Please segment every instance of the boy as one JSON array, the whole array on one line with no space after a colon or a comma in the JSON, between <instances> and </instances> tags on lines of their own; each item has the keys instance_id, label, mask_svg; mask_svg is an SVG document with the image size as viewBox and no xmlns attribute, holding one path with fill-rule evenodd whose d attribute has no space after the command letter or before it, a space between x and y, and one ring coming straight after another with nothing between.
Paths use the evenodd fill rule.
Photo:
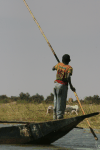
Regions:
<instances>
[{"instance_id":1,"label":"boy","mask_svg":"<svg viewBox=\"0 0 100 150\"><path fill-rule=\"evenodd\" d=\"M57 65L52 68L52 70L57 70L56 79L54 82L55 83L54 92L54 108L53 117L54 121L56 119L63 119L64 114L66 106L66 102L68 89L68 83L69 83L71 90L75 92L76 91L71 82L71 77L73 69L70 65L68 65L71 60L70 61L70 56L68 54L64 54L66 55L63 55L62 60L62 64L61 62L57 64Z\"/></svg>"}]
</instances>

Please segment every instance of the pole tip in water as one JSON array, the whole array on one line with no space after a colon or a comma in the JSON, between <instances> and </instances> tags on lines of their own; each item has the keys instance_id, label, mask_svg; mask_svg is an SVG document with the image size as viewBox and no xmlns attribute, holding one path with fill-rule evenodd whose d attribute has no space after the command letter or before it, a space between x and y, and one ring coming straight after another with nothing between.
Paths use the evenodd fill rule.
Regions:
<instances>
[{"instance_id":1,"label":"pole tip in water","mask_svg":"<svg viewBox=\"0 0 100 150\"><path fill-rule=\"evenodd\" d=\"M97 136L96 138L95 136L95 140L98 140Z\"/></svg>"}]
</instances>

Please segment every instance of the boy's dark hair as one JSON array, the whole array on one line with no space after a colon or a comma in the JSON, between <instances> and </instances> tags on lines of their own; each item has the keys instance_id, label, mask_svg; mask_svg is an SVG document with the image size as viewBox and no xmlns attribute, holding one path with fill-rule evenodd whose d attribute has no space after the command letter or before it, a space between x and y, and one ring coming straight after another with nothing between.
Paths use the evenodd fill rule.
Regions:
<instances>
[{"instance_id":1,"label":"boy's dark hair","mask_svg":"<svg viewBox=\"0 0 100 150\"><path fill-rule=\"evenodd\" d=\"M70 61L70 56L67 54L66 54L62 56L62 62L66 64L70 62L71 60Z\"/></svg>"}]
</instances>

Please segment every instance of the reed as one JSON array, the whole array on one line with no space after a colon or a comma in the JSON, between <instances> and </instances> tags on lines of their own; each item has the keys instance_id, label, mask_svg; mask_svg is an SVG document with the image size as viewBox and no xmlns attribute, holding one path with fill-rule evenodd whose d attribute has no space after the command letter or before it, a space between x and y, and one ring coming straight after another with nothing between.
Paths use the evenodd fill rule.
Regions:
<instances>
[{"instance_id":1,"label":"reed","mask_svg":"<svg viewBox=\"0 0 100 150\"><path fill-rule=\"evenodd\" d=\"M53 114L47 114L46 116L47 109L49 105L53 106L53 103L49 104L42 103L40 104L34 103L36 104L32 103L23 103L15 102L17 103L12 103L0 104L0 120L13 121L11 120L18 121L31 121L40 122L53 120ZM92 104L93 105L85 104L83 105L82 106L85 112L85 114L87 114L99 111L100 105ZM88 119L92 127L92 128L99 129L100 129L100 115L99 115L89 118ZM88 126L86 122L86 120L85 120L81 122L78 126L86 128L88 128ZM77 116L76 114L71 115L66 114L65 116L64 114L64 118L69 118ZM83 114L81 110L81 108L78 114L79 116Z\"/></svg>"}]
</instances>

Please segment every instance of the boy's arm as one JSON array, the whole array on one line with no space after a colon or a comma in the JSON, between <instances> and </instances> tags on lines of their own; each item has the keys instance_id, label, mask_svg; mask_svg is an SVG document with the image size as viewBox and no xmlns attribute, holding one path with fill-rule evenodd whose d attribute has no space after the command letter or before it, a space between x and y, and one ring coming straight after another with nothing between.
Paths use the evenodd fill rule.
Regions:
<instances>
[{"instance_id":1,"label":"boy's arm","mask_svg":"<svg viewBox=\"0 0 100 150\"><path fill-rule=\"evenodd\" d=\"M68 80L69 86L70 84L70 88L74 93L76 90L73 86L71 82L71 74L69 73L67 78Z\"/></svg>"}]
</instances>

